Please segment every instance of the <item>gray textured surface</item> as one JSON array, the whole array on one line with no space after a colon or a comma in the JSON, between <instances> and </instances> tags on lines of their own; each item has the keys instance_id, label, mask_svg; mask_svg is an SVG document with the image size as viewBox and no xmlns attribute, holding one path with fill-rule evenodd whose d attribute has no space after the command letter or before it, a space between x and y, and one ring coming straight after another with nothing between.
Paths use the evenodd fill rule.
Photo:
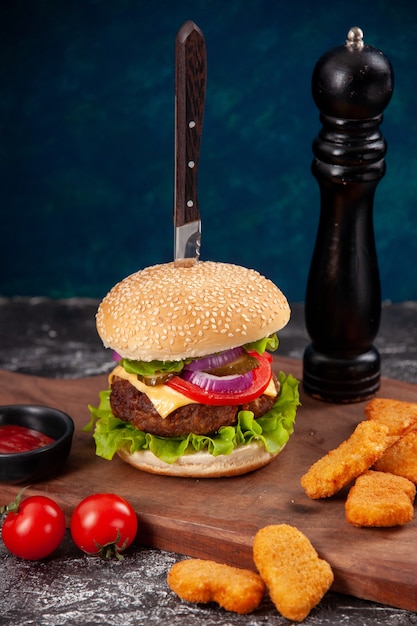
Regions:
<instances>
[{"instance_id":1,"label":"gray textured surface","mask_svg":"<svg viewBox=\"0 0 417 626\"><path fill-rule=\"evenodd\" d=\"M127 553L124 561L101 561L97 559L75 554L68 538L57 554L47 561L36 563L26 562L5 554L5 549L1 547L2 574L0 582L0 623L12 626L104 625L108 626L147 625L193 626L199 624L206 626L220 625L225 626L285 626L291 622L279 615L267 597L254 613L244 616L224 611L215 605L192 605L181 601L167 588L166 577L169 569L180 557L175 554L146 549L135 548ZM328 593L318 607L314 609L303 623L307 626L333 626L340 624L351 626L376 626L389 625L404 626L417 623L417 615L396 609L362 601L338 594Z\"/></svg>"},{"instance_id":2,"label":"gray textured surface","mask_svg":"<svg viewBox=\"0 0 417 626\"><path fill-rule=\"evenodd\" d=\"M139 544L131 548L122 562L112 561L105 562L85 556L76 549L67 534L64 543L51 558L42 562L28 562L15 558L0 544L0 623L11 626L110 625L149 625L164 624L190 626L194 624L232 626L284 626L290 622L280 616L267 597L257 611L245 617L226 612L214 605L191 605L181 601L171 593L166 583L166 576L172 564L182 557L176 554L141 548ZM103 349L95 331L94 317L97 301L79 300L56 301L41 299L0 299L0 368L53 377L77 377L101 373L110 370L109 352ZM415 342L417 327L417 303L384 304L381 328L376 343L382 355L383 375L417 383L417 350ZM341 624L349 626L381 626L391 624L402 626L417 624L417 614L329 592L305 621L306 626L323 626ZM303 305L294 305L291 323L280 335L280 354L300 359L308 339L304 330Z\"/></svg>"}]
</instances>

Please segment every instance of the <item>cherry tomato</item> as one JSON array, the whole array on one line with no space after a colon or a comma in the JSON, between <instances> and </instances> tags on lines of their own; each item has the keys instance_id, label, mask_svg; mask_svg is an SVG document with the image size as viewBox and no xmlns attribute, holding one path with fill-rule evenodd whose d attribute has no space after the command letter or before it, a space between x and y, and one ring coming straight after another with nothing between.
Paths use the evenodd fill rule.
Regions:
<instances>
[{"instance_id":1,"label":"cherry tomato","mask_svg":"<svg viewBox=\"0 0 417 626\"><path fill-rule=\"evenodd\" d=\"M59 546L64 538L66 525L64 513L57 503L45 496L31 496L20 502L21 492L15 502L5 507L7 512L2 528L2 538L5 545L10 552L23 559L34 560L42 559L53 553Z\"/></svg>"},{"instance_id":2,"label":"cherry tomato","mask_svg":"<svg viewBox=\"0 0 417 626\"><path fill-rule=\"evenodd\" d=\"M76 507L71 517L70 528L72 537L76 545L87 554L97 555L107 558L114 555L118 558L121 558L120 552L126 549L133 541L137 532L138 524L136 514L130 503L120 496L109 493L97 493L84 498Z\"/></svg>"},{"instance_id":3,"label":"cherry tomato","mask_svg":"<svg viewBox=\"0 0 417 626\"><path fill-rule=\"evenodd\" d=\"M264 392L268 385L272 376L271 363L272 357L267 353L260 355L254 351L249 353L257 358L260 366L253 370L254 377L252 385L243 391L237 392L220 392L208 391L197 386L192 383L185 380L179 376L174 376L165 383L166 385L199 403L210 405L240 405L250 402L260 396Z\"/></svg>"}]
</instances>

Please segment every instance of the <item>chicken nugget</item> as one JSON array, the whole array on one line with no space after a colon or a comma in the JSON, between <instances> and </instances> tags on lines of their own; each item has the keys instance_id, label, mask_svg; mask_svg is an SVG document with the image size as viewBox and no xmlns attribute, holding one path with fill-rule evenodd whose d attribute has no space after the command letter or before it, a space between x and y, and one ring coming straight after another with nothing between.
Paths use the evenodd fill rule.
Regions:
<instances>
[{"instance_id":1,"label":"chicken nugget","mask_svg":"<svg viewBox=\"0 0 417 626\"><path fill-rule=\"evenodd\" d=\"M364 413L367 419L376 421L388 425L390 436L402 436L412 429L417 427L417 403L403 401L387 398L374 398L365 405Z\"/></svg>"},{"instance_id":2,"label":"chicken nugget","mask_svg":"<svg viewBox=\"0 0 417 626\"><path fill-rule=\"evenodd\" d=\"M358 478L350 490L345 505L346 520L355 526L378 527L387 527L406 524L413 519L414 510L413 506L416 490L416 486L408 479L388 473L369 470Z\"/></svg>"},{"instance_id":3,"label":"chicken nugget","mask_svg":"<svg viewBox=\"0 0 417 626\"><path fill-rule=\"evenodd\" d=\"M390 439L388 435L388 427L375 421L365 421L359 423L350 437L313 464L301 479L301 483L307 495L313 499L323 498L332 496L358 476L368 469L379 459L390 444Z\"/></svg>"},{"instance_id":4,"label":"chicken nugget","mask_svg":"<svg viewBox=\"0 0 417 626\"><path fill-rule=\"evenodd\" d=\"M264 582L257 573L246 569L238 568L208 560L200 559L186 559L173 565L168 575L167 581L170 589L182 599L189 602L202 603L215 602L228 611L244 614L250 613L258 607L262 600L266 590Z\"/></svg>"},{"instance_id":5,"label":"chicken nugget","mask_svg":"<svg viewBox=\"0 0 417 626\"><path fill-rule=\"evenodd\" d=\"M267 586L271 599L280 613L289 620L302 621L319 602L333 582L334 578L330 565L324 560L320 558L307 537L295 527L285 524L267 526L258 531L254 539L253 552L255 563L260 574Z\"/></svg>"},{"instance_id":6,"label":"chicken nugget","mask_svg":"<svg viewBox=\"0 0 417 626\"><path fill-rule=\"evenodd\" d=\"M379 460L374 464L373 469L378 471L387 472L404 477L416 484L417 482L417 431L413 430L402 437L393 445L387 449Z\"/></svg>"}]
</instances>

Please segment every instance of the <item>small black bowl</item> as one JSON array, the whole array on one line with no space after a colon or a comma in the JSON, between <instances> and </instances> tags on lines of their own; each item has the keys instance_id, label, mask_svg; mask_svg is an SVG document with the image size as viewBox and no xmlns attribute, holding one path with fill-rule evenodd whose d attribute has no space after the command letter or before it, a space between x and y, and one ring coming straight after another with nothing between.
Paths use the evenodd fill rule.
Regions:
<instances>
[{"instance_id":1,"label":"small black bowl","mask_svg":"<svg viewBox=\"0 0 417 626\"><path fill-rule=\"evenodd\" d=\"M23 405L10 405L0 406L0 426L9 424L22 426L39 431L54 439L53 443L27 452L7 453L0 453L0 482L13 484L38 482L59 471L68 457L71 448L74 429L74 423L71 417L59 410L45 406Z\"/></svg>"}]
</instances>

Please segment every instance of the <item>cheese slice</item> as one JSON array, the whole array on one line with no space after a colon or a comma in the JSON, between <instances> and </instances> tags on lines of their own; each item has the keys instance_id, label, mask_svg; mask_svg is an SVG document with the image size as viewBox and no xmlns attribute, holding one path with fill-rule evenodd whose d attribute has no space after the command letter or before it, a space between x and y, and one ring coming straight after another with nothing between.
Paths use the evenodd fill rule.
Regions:
<instances>
[{"instance_id":1,"label":"cheese slice","mask_svg":"<svg viewBox=\"0 0 417 626\"><path fill-rule=\"evenodd\" d=\"M277 396L277 392L276 387L274 383L272 376L266 389L264 390L263 395L266 395L271 397L275 397ZM278 383L277 383L278 385L280 384Z\"/></svg>"},{"instance_id":2,"label":"cheese slice","mask_svg":"<svg viewBox=\"0 0 417 626\"><path fill-rule=\"evenodd\" d=\"M129 373L119 364L109 375L109 383L111 384L114 376L127 380L133 386L139 391L146 394L162 418L166 417L175 410L186 405L196 403L196 402L164 384L153 387L145 384L139 380L135 374Z\"/></svg>"},{"instance_id":3,"label":"cheese slice","mask_svg":"<svg viewBox=\"0 0 417 626\"><path fill-rule=\"evenodd\" d=\"M109 384L111 384L115 376L126 380L139 391L146 394L162 418L166 418L171 413L175 410L183 406L196 403L196 401L189 398L177 391L164 384L153 386L146 385L138 379L136 375L128 372L120 365L117 365L109 376ZM272 377L264 394L274 398L277 394L276 390Z\"/></svg>"}]
</instances>

